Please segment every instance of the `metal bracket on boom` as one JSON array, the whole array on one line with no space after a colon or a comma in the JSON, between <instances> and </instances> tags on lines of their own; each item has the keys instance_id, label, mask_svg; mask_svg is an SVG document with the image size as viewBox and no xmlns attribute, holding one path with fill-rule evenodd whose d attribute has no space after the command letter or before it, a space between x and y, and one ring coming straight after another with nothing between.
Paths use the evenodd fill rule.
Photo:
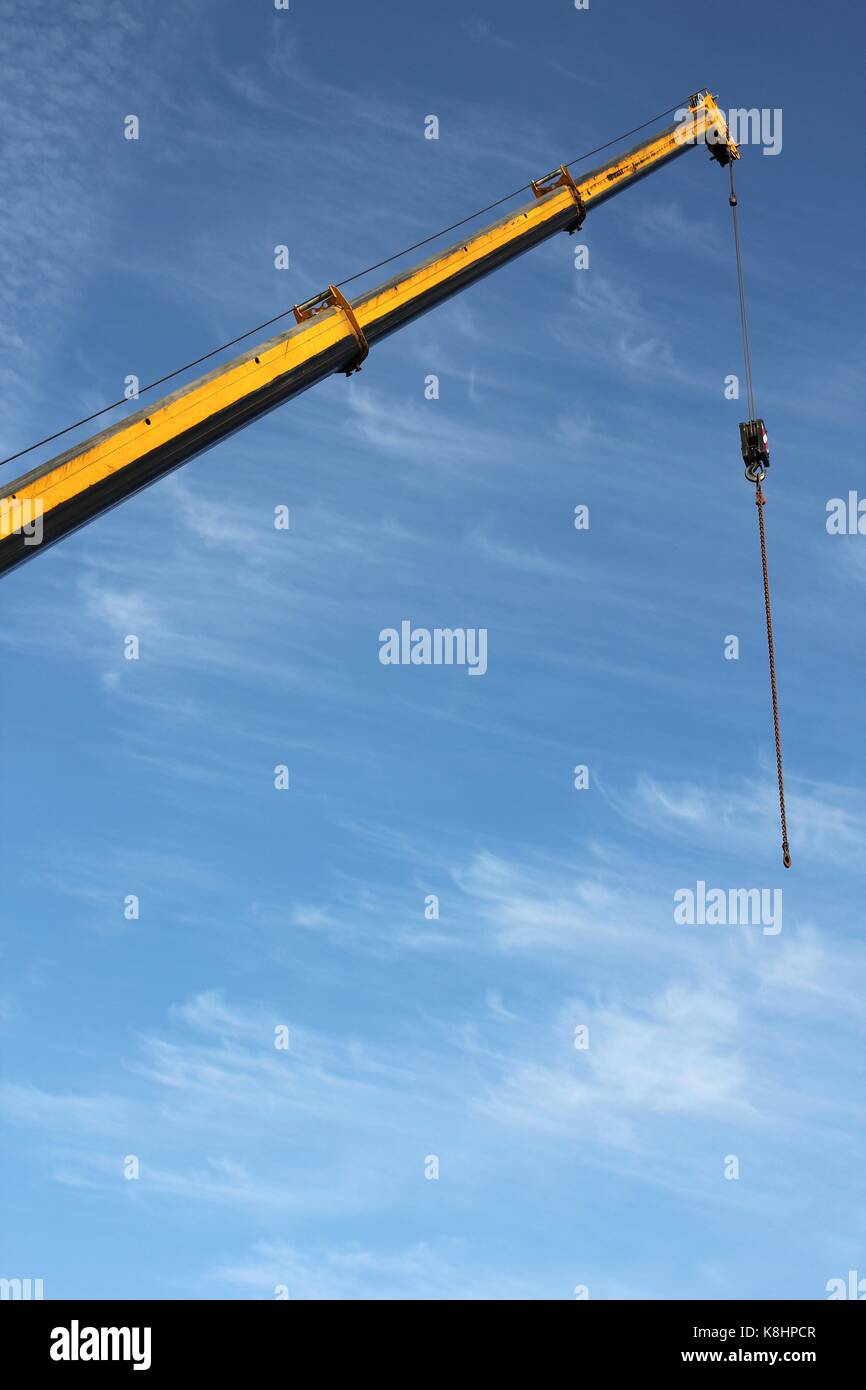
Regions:
<instances>
[{"instance_id":1,"label":"metal bracket on boom","mask_svg":"<svg viewBox=\"0 0 866 1390\"><path fill-rule=\"evenodd\" d=\"M537 180L532 180L531 185L533 192L537 198L542 198L552 192L559 187L565 187L572 193L577 209L577 215L574 225L568 228L570 235L581 227L586 215L586 210L577 185L567 166L562 166Z\"/></svg>"},{"instance_id":2,"label":"metal bracket on boom","mask_svg":"<svg viewBox=\"0 0 866 1390\"><path fill-rule=\"evenodd\" d=\"M354 363L344 372L348 376L359 371L369 352L369 344L356 316L352 305L337 286L331 284L327 290L323 291L301 304L294 306L293 310L296 321L300 324L311 319L318 313L332 307L341 309L358 344L359 354Z\"/></svg>"}]
</instances>

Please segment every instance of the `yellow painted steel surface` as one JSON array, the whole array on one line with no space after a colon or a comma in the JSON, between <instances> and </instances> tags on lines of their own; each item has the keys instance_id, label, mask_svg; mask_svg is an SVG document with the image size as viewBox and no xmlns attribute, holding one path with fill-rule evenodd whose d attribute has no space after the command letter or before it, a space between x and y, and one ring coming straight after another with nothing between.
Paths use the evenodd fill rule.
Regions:
<instances>
[{"instance_id":1,"label":"yellow painted steel surface","mask_svg":"<svg viewBox=\"0 0 866 1390\"><path fill-rule=\"evenodd\" d=\"M292 370L343 343L356 341L343 311L331 307L192 384L58 457L54 466L35 470L10 484L10 491L0 498L0 541L15 533L33 508L43 514L79 495L152 451L255 393ZM564 185L426 262L351 303L358 323L363 332L392 314L524 237L528 231L539 231L576 205L572 190ZM707 93L678 124L629 154L617 158L576 185L585 208L679 153L684 146L705 140L709 130L716 130L735 158L739 153L728 137L724 119L713 98Z\"/></svg>"},{"instance_id":2,"label":"yellow painted steel surface","mask_svg":"<svg viewBox=\"0 0 866 1390\"><path fill-rule=\"evenodd\" d=\"M235 362L154 405L147 413L140 412L134 419L96 437L45 475L10 492L3 501L20 503L0 511L0 540L15 530L15 512L26 514L26 502L41 502L43 513L84 491L153 449L248 395L346 337L346 326L337 312L320 315L302 334L295 330L251 351L248 357Z\"/></svg>"}]
</instances>

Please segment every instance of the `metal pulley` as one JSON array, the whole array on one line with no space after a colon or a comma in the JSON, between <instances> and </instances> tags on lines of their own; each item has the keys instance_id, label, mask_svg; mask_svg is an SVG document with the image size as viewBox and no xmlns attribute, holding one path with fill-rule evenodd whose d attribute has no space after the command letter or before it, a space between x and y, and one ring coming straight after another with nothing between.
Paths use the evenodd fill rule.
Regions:
<instances>
[{"instance_id":1,"label":"metal pulley","mask_svg":"<svg viewBox=\"0 0 866 1390\"><path fill-rule=\"evenodd\" d=\"M745 478L753 483L757 483L763 480L770 465L768 437L763 419L753 419L739 424L742 456L745 467Z\"/></svg>"}]
</instances>

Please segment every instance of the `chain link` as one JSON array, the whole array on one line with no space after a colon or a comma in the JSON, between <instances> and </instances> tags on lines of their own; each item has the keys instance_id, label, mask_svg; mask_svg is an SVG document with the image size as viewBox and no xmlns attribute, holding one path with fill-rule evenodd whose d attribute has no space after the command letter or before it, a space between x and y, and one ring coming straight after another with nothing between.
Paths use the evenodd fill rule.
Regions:
<instances>
[{"instance_id":1,"label":"chain link","mask_svg":"<svg viewBox=\"0 0 866 1390\"><path fill-rule=\"evenodd\" d=\"M782 841L783 863L786 868L790 868L792 863L788 840L781 743L774 647L764 516L765 497L761 485L761 480L756 479L756 504L758 515L767 634L776 756Z\"/></svg>"}]
</instances>

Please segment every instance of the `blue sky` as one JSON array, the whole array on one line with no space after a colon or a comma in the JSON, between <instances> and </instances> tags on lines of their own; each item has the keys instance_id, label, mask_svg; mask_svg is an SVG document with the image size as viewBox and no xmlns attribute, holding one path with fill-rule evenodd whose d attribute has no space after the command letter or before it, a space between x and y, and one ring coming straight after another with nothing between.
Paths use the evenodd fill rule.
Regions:
<instances>
[{"instance_id":1,"label":"blue sky","mask_svg":"<svg viewBox=\"0 0 866 1390\"><path fill-rule=\"evenodd\" d=\"M43 1278L46 1296L270 1298L284 1284L293 1298L572 1298L579 1284L594 1298L824 1297L827 1280L866 1269L863 1164L863 614L866 538L826 534L826 502L862 486L862 192L856 171L863 18L854 7L732 3L720 14L634 0L420 7L187 0L167 8L75 2L48 12L3 0L0 444L3 455L120 395L128 372L145 381L709 85L724 106L783 110L782 153L747 147L738 170L758 399L774 448L767 507L794 869L780 863L754 506L737 451L744 403L724 400L723 379L741 365L726 178L699 150L588 216L589 270L574 270L573 240L563 235L374 349L361 375L325 382L5 579L2 588L2 1187L1 1276ZM488 673L380 665L378 633L402 621L488 629ZM783 929L675 925L673 893L697 884L784 889ZM122 139L126 114L140 116L140 140ZM590 767L590 789L572 789L575 764ZM291 508L290 531L273 530L277 504ZM590 506L590 529L574 531L575 505ZM740 637L740 660L723 659L726 635ZM275 791L273 767L285 763L291 789ZM140 638L140 660L123 659L126 635ZM422 138L429 113L440 117L439 141ZM424 919L426 895L439 895L440 920ZM427 374L440 376L440 399L424 399Z\"/></svg>"}]
</instances>

